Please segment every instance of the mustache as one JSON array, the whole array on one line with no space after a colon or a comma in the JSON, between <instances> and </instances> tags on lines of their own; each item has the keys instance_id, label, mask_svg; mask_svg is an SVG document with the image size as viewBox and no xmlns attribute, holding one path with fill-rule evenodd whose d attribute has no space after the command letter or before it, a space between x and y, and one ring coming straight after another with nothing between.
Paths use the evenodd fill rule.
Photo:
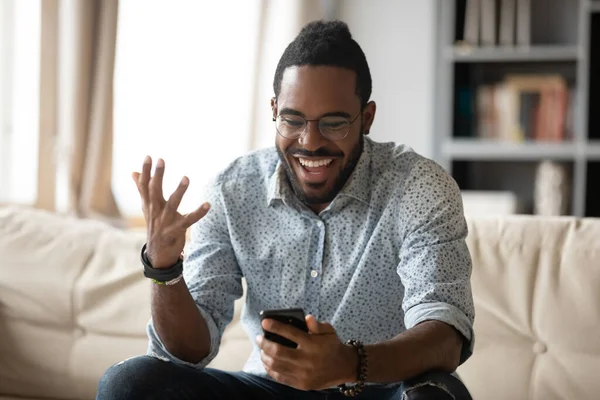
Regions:
<instances>
[{"instance_id":1,"label":"mustache","mask_svg":"<svg viewBox=\"0 0 600 400\"><path fill-rule=\"evenodd\" d=\"M305 149L286 149L286 155L292 156L315 157L329 157L333 158L338 157L342 157L345 155L340 152L332 152L324 148L320 148L315 151L309 151Z\"/></svg>"}]
</instances>

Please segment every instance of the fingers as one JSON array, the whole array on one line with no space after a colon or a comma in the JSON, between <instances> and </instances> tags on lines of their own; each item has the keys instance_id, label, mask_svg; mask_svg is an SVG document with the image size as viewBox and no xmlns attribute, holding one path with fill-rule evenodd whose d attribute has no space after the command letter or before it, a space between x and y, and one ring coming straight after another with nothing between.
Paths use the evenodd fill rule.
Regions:
<instances>
[{"instance_id":1,"label":"fingers","mask_svg":"<svg viewBox=\"0 0 600 400\"><path fill-rule=\"evenodd\" d=\"M205 216L208 212L210 208L210 204L205 202L202 206L188 214L185 215L182 221L185 230Z\"/></svg>"},{"instance_id":2,"label":"fingers","mask_svg":"<svg viewBox=\"0 0 600 400\"><path fill-rule=\"evenodd\" d=\"M318 334L319 332L319 325L315 318L311 315L307 315L305 318L309 332L312 334Z\"/></svg>"},{"instance_id":3,"label":"fingers","mask_svg":"<svg viewBox=\"0 0 600 400\"><path fill-rule=\"evenodd\" d=\"M268 352L262 349L261 354L261 360L265 367L280 374L289 375L293 375L294 371L298 369L294 366L296 365L289 361L293 359L279 357L277 356L273 356Z\"/></svg>"},{"instance_id":4,"label":"fingers","mask_svg":"<svg viewBox=\"0 0 600 400\"><path fill-rule=\"evenodd\" d=\"M181 202L182 198L186 191L189 185L189 179L184 176L180 182L176 190L172 193L167 202L168 208L176 212Z\"/></svg>"},{"instance_id":5,"label":"fingers","mask_svg":"<svg viewBox=\"0 0 600 400\"><path fill-rule=\"evenodd\" d=\"M268 318L262 321L262 326L264 330L277 334L294 342L298 344L298 346L302 346L302 344L306 343L308 339L306 333L295 327L287 324L282 323L272 319Z\"/></svg>"},{"instance_id":6,"label":"fingers","mask_svg":"<svg viewBox=\"0 0 600 400\"><path fill-rule=\"evenodd\" d=\"M256 336L256 342L262 353L264 353L265 357L282 362L289 362L293 363L299 361L297 350L289 348L276 342L267 339L262 335Z\"/></svg>"},{"instance_id":7,"label":"fingers","mask_svg":"<svg viewBox=\"0 0 600 400\"><path fill-rule=\"evenodd\" d=\"M135 183L137 188L138 188L138 191L140 191L139 181L140 179L140 175L142 175L138 172L132 172L132 178Z\"/></svg>"},{"instance_id":8,"label":"fingers","mask_svg":"<svg viewBox=\"0 0 600 400\"><path fill-rule=\"evenodd\" d=\"M313 315L307 315L306 320L307 326L311 334L331 334L336 333L335 330L331 324L318 322Z\"/></svg>"},{"instance_id":9,"label":"fingers","mask_svg":"<svg viewBox=\"0 0 600 400\"><path fill-rule=\"evenodd\" d=\"M148 189L148 183L150 179L150 174L152 163L150 156L145 156L142 167L142 173L134 172L132 173L132 177L136 183L138 190L143 201L146 202L148 199L149 194Z\"/></svg>"},{"instance_id":10,"label":"fingers","mask_svg":"<svg viewBox=\"0 0 600 400\"><path fill-rule=\"evenodd\" d=\"M159 158L156 163L154 175L150 180L149 187L149 193L152 200L164 200L162 187L163 185L163 178L164 174L165 166L164 160Z\"/></svg>"},{"instance_id":11,"label":"fingers","mask_svg":"<svg viewBox=\"0 0 600 400\"><path fill-rule=\"evenodd\" d=\"M257 342L261 351L261 360L267 373L277 381L284 384L303 390L308 390L308 384L311 374L315 371L306 368L306 361L296 350L290 349L277 343L269 341L262 336L257 336Z\"/></svg>"},{"instance_id":12,"label":"fingers","mask_svg":"<svg viewBox=\"0 0 600 400\"><path fill-rule=\"evenodd\" d=\"M135 181L143 201L143 210L163 210L165 203L169 211L176 212L189 185L189 179L184 176L175 190L166 202L163 196L163 181L165 169L165 164L164 160L160 158L157 160L154 172L154 176L151 176L152 164L152 160L150 156L145 156L141 173L137 172L132 172L132 178ZM206 215L210 208L210 204L206 203L191 213L185 215L179 220L182 228L186 229L195 223Z\"/></svg>"}]
</instances>

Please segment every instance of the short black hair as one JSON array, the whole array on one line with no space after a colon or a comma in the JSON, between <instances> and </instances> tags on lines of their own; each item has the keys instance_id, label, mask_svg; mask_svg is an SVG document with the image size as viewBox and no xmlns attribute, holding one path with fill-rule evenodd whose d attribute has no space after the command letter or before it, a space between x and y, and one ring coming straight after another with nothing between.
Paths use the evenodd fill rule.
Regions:
<instances>
[{"instance_id":1,"label":"short black hair","mask_svg":"<svg viewBox=\"0 0 600 400\"><path fill-rule=\"evenodd\" d=\"M320 20L311 22L304 26L296 38L288 45L280 59L274 76L273 87L276 99L280 93L283 74L286 68L293 66L311 65L316 66L334 66L348 69L356 72L356 93L361 101L361 107L365 106L370 99L372 88L372 82L369 67L364 53L358 43L353 39L347 24L341 21L326 21Z\"/></svg>"}]
</instances>

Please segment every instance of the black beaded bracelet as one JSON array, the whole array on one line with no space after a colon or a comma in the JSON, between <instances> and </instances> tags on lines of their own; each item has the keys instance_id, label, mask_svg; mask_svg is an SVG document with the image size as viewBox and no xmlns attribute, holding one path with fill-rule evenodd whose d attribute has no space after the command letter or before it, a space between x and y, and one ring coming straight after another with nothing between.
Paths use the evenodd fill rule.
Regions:
<instances>
[{"instance_id":1,"label":"black beaded bracelet","mask_svg":"<svg viewBox=\"0 0 600 400\"><path fill-rule=\"evenodd\" d=\"M367 378L368 364L368 360L366 351L363 345L360 341L353 339L346 341L346 345L351 345L357 349L358 354L359 358L357 374L357 383L353 386L349 387L344 384L339 385L338 387L341 393L349 397L355 397L364 389L364 385Z\"/></svg>"},{"instance_id":2,"label":"black beaded bracelet","mask_svg":"<svg viewBox=\"0 0 600 400\"><path fill-rule=\"evenodd\" d=\"M140 258L142 263L144 267L144 276L158 282L168 282L177 278L180 277L183 271L183 257L180 257L176 263L172 266L168 268L154 268L148 258L146 254L146 244L144 244L142 248Z\"/></svg>"}]
</instances>

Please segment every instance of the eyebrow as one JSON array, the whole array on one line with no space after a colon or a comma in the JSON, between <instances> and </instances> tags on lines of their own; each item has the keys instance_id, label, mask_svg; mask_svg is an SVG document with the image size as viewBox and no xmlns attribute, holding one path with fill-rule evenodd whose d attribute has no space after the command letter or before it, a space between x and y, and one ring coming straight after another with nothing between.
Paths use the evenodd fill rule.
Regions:
<instances>
[{"instance_id":1,"label":"eyebrow","mask_svg":"<svg viewBox=\"0 0 600 400\"><path fill-rule=\"evenodd\" d=\"M334 116L347 118L351 118L351 115L349 113L342 111L332 111L334 112L329 112L322 115L317 118L318 119L329 116ZM280 110L280 114L283 115L296 115L305 118L305 114L297 110L290 108L284 108Z\"/></svg>"}]
</instances>

